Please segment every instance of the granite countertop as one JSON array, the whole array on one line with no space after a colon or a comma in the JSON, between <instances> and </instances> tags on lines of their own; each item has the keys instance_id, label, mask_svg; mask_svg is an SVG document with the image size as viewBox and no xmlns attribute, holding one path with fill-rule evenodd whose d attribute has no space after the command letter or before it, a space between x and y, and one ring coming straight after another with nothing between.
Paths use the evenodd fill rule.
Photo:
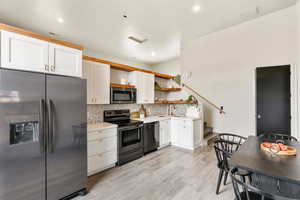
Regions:
<instances>
[{"instance_id":1,"label":"granite countertop","mask_svg":"<svg viewBox=\"0 0 300 200\"><path fill-rule=\"evenodd\" d=\"M88 123L87 129L89 130L87 131L95 131L107 129L113 128L117 128L118 127L117 125L105 122L99 122L95 123Z\"/></svg>"},{"instance_id":2,"label":"granite countertop","mask_svg":"<svg viewBox=\"0 0 300 200\"><path fill-rule=\"evenodd\" d=\"M184 116L174 116L164 115L161 115L157 116L149 116L145 118L141 119L142 118L133 118L131 119L136 120L143 121L145 123L149 123L157 121L161 121L171 119L192 120L201 120L201 118L200 117L196 118Z\"/></svg>"}]
</instances>

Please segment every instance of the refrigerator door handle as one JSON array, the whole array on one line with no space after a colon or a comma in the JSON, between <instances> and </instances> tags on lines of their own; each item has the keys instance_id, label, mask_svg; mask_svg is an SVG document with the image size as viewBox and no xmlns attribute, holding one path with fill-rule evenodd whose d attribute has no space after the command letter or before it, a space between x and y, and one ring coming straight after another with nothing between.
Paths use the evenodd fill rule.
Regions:
<instances>
[{"instance_id":1,"label":"refrigerator door handle","mask_svg":"<svg viewBox=\"0 0 300 200\"><path fill-rule=\"evenodd\" d=\"M48 120L49 120L48 124L49 128L48 141L48 151L49 153L53 153L54 151L54 123L53 106L53 102L50 98L48 101Z\"/></svg>"},{"instance_id":2,"label":"refrigerator door handle","mask_svg":"<svg viewBox=\"0 0 300 200\"><path fill-rule=\"evenodd\" d=\"M40 146L40 152L43 153L45 152L45 123L44 125L45 117L45 101L46 100L42 99L40 101L40 105L39 122L39 134L38 134Z\"/></svg>"}]
</instances>

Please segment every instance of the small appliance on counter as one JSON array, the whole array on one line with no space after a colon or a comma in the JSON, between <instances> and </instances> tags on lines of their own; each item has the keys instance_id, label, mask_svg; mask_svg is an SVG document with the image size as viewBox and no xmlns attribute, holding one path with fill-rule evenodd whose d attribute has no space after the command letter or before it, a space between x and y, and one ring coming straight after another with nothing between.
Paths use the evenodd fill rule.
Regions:
<instances>
[{"instance_id":1,"label":"small appliance on counter","mask_svg":"<svg viewBox=\"0 0 300 200\"><path fill-rule=\"evenodd\" d=\"M122 165L134 160L138 159L144 155L143 126L143 122L130 119L130 110L105 110L104 113L104 122L106 122L118 125L118 165Z\"/></svg>"}]
</instances>

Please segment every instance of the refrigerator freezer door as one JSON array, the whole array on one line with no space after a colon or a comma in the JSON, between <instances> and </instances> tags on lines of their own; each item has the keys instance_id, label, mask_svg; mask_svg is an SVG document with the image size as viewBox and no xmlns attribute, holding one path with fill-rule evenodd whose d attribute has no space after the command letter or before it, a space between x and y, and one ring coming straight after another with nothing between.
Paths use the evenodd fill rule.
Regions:
<instances>
[{"instance_id":1,"label":"refrigerator freezer door","mask_svg":"<svg viewBox=\"0 0 300 200\"><path fill-rule=\"evenodd\" d=\"M0 200L45 200L45 163L44 132L43 128L45 89L45 75L34 73L0 69Z\"/></svg>"},{"instance_id":2,"label":"refrigerator freezer door","mask_svg":"<svg viewBox=\"0 0 300 200\"><path fill-rule=\"evenodd\" d=\"M83 189L86 187L87 175L87 133L86 124L87 120L86 99L86 81L78 78L47 75L46 81L47 99L49 122L49 128L47 162L47 200L57 200Z\"/></svg>"}]
</instances>

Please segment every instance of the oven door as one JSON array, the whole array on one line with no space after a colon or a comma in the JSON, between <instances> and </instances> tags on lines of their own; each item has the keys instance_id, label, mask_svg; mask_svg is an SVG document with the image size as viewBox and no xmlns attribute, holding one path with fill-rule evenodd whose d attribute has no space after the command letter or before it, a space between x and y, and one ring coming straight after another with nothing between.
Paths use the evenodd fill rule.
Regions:
<instances>
[{"instance_id":1,"label":"oven door","mask_svg":"<svg viewBox=\"0 0 300 200\"><path fill-rule=\"evenodd\" d=\"M134 88L127 88L111 87L111 104L131 104L136 103L136 89Z\"/></svg>"},{"instance_id":2,"label":"oven door","mask_svg":"<svg viewBox=\"0 0 300 200\"><path fill-rule=\"evenodd\" d=\"M119 137L118 142L119 152L120 154L136 150L136 149L143 148L143 133L142 126L135 126L131 127L121 128L119 130Z\"/></svg>"}]
</instances>

